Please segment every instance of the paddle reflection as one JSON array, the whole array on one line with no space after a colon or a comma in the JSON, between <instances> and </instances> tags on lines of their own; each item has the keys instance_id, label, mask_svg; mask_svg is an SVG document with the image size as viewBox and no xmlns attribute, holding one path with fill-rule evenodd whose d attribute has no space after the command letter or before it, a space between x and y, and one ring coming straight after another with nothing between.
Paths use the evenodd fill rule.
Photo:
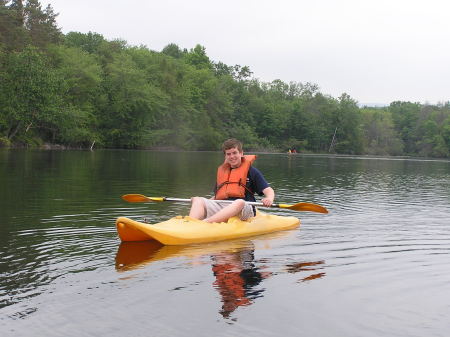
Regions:
<instances>
[{"instance_id":1,"label":"paddle reflection","mask_svg":"<svg viewBox=\"0 0 450 337\"><path fill-rule=\"evenodd\" d=\"M307 272L321 270L319 269L323 269L323 267L324 261L317 261L313 262L302 262L291 264L286 265L286 271L289 273ZM305 277L299 280L299 282L311 281L312 280L324 277L327 274L323 272L319 272L321 273L316 273Z\"/></svg>"}]
</instances>

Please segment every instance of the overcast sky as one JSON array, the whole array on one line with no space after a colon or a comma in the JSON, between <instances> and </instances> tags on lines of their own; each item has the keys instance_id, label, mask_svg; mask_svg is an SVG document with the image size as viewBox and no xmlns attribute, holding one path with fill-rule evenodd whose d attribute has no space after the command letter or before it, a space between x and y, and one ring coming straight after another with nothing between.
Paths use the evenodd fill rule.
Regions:
<instances>
[{"instance_id":1,"label":"overcast sky","mask_svg":"<svg viewBox=\"0 0 450 337\"><path fill-rule=\"evenodd\" d=\"M395 100L436 103L450 100L450 0L225 0L126 0L41 0L43 7L50 3L58 16L58 24L64 33L75 31L86 33L90 31L101 34L108 40L118 38L126 40L130 45L144 45L153 50L160 51L169 43L176 43L182 48L192 49L197 44L202 44L211 60L231 65L237 64L249 66L254 76L265 82L280 79L285 82L311 82L318 85L322 93L338 98L344 92L360 103L389 103Z\"/></svg>"}]
</instances>

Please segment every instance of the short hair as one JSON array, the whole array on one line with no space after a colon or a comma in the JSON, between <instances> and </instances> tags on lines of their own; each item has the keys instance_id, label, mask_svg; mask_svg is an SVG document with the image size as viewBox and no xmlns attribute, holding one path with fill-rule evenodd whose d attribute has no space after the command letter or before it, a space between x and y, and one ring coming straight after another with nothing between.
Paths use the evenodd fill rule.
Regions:
<instances>
[{"instance_id":1,"label":"short hair","mask_svg":"<svg viewBox=\"0 0 450 337\"><path fill-rule=\"evenodd\" d=\"M238 140L233 138L229 139L227 139L222 145L222 149L225 154L225 151L234 148L236 148L240 151L238 152L243 152L243 147L242 143Z\"/></svg>"}]
</instances>

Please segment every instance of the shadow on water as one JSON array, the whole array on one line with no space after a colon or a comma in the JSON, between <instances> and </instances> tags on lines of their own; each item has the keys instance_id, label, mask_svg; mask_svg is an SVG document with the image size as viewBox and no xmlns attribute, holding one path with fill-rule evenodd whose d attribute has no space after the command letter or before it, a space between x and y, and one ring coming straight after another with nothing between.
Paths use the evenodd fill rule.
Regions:
<instances>
[{"instance_id":1,"label":"shadow on water","mask_svg":"<svg viewBox=\"0 0 450 337\"><path fill-rule=\"evenodd\" d=\"M315 272L324 268L325 261L308 261L294 262L281 266L272 266L272 260L267 258L261 259L255 258L255 252L259 249L271 249L269 240L288 235L290 233L275 233L262 236L263 240L232 240L207 244L180 246L166 246L156 241L123 242L119 245L115 261L116 271L121 273L145 268L149 265L156 262L181 257L186 258L191 266L209 264L214 276L213 288L218 292L222 304L219 313L226 319L230 318L233 312L239 308L252 305L257 298L262 298L266 289L262 285L264 280L274 276L287 273L291 274L300 272L310 274L302 278L298 282L306 282L325 277L325 272ZM231 320L236 322L236 317Z\"/></svg>"}]
</instances>

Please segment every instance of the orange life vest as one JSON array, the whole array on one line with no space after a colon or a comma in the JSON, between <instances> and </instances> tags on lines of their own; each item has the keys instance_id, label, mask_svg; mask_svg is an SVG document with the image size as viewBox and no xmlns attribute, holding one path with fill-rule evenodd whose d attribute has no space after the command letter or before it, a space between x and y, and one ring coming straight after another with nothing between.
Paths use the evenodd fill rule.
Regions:
<instances>
[{"instance_id":1,"label":"orange life vest","mask_svg":"<svg viewBox=\"0 0 450 337\"><path fill-rule=\"evenodd\" d=\"M252 164L257 157L254 155L244 155L242 158L241 165L237 168L232 168L228 163L224 163L218 168L217 175L217 185L215 193L215 199L220 200L225 200L229 198L244 198L246 190L247 190L246 185L248 172Z\"/></svg>"}]
</instances>

